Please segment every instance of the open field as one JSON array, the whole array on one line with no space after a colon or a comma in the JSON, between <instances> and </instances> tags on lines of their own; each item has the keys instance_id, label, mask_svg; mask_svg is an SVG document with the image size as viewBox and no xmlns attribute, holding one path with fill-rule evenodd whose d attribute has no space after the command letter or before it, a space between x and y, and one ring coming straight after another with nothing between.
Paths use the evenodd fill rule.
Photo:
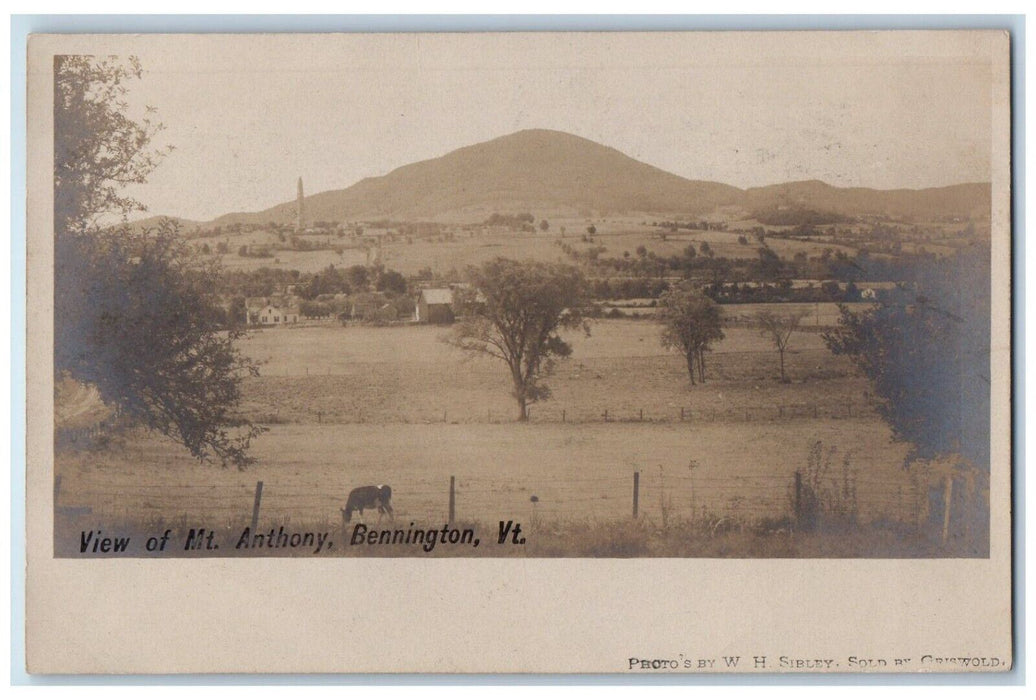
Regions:
<instances>
[{"instance_id":1,"label":"open field","mask_svg":"<svg viewBox=\"0 0 1036 700\"><path fill-rule=\"evenodd\" d=\"M337 267L347 267L367 264L366 252L362 249L349 248L343 251L342 256L332 250L303 251L287 250L273 251L273 257L264 258L254 257L242 257L237 254L236 250L222 256L222 264L228 271L251 270L262 268L297 270L303 273L311 273L318 272L333 264Z\"/></svg>"},{"instance_id":2,"label":"open field","mask_svg":"<svg viewBox=\"0 0 1036 700\"><path fill-rule=\"evenodd\" d=\"M691 387L683 358L660 347L658 325L647 321L607 320L595 322L589 337L572 333L573 356L559 363L555 374L547 380L554 393L552 400L531 406L532 421L602 421L606 410L611 420L647 420L679 420L682 408L686 419L717 419L730 410L750 420L778 416L781 406L818 405L817 415L844 417L850 412L869 412L866 381L854 375L849 361L831 355L817 334L803 332L792 337L786 362L790 384L780 384L778 354L756 330L732 328L707 359L707 384ZM467 422L509 422L518 411L510 394L510 380L503 362L485 357L472 357L441 341L449 327L414 325L385 328L329 325L316 327L263 329L242 343L245 353L262 362L260 378L246 380L244 408L249 416L275 422L444 422Z\"/></svg>"},{"instance_id":3,"label":"open field","mask_svg":"<svg viewBox=\"0 0 1036 700\"><path fill-rule=\"evenodd\" d=\"M802 332L816 334L837 326L840 318L839 304L834 302L766 302L762 303L726 304L720 305L720 313L724 324L739 325L741 330L750 329L755 324L759 313L768 311L777 315L804 314L799 326ZM614 308L631 317L649 319L658 312L657 302L652 307L652 299L633 299L605 302L602 306L606 313ZM874 307L871 302L850 302L843 304L856 312ZM725 328L725 332L729 332L733 328Z\"/></svg>"},{"instance_id":4,"label":"open field","mask_svg":"<svg viewBox=\"0 0 1036 700\"><path fill-rule=\"evenodd\" d=\"M747 246L738 242L738 237L745 234L741 231L711 231L682 229L675 233L665 232L665 241L659 236L663 229L652 228L639 230L597 233L594 244L607 248L601 257L622 257L626 251L633 257L640 245L662 257L682 254L688 245L692 245L700 252L701 244L707 242L717 257L757 259L760 244L749 234ZM781 257L791 259L797 252L804 252L810 256L820 255L827 248L853 255L857 252L852 247L826 242L800 241L770 237L766 239L767 246ZM578 234L574 240L565 240L575 245L579 240Z\"/></svg>"},{"instance_id":5,"label":"open field","mask_svg":"<svg viewBox=\"0 0 1036 700\"><path fill-rule=\"evenodd\" d=\"M723 304L720 309L725 322L735 321L753 322L759 313L767 311L777 315L804 314L800 326L805 330L811 327L824 329L837 326L840 317L839 304L831 302L813 303L792 303L783 303ZM843 304L856 313L874 306L867 302L850 302ZM794 339L800 336L794 335L791 347L795 346ZM813 337L819 339L814 332Z\"/></svg>"},{"instance_id":6,"label":"open field","mask_svg":"<svg viewBox=\"0 0 1036 700\"><path fill-rule=\"evenodd\" d=\"M456 523L480 523L481 537L494 538L497 520L528 522L540 538L526 553L543 556L757 556L760 547L772 556L911 556L889 529L905 528L924 540L929 512L927 483L902 466L907 449L875 414L863 382L844 359L831 356L815 332L794 335L787 361L791 384L777 382L777 356L756 330L732 328L708 360L709 383L690 387L682 360L659 346L657 324L627 320L597 322L590 337L572 334L573 354L550 379L554 399L533 406L531 423L516 424L506 371L499 361L470 357L441 341L448 327L307 326L259 330L244 343L245 352L264 361L263 375L244 386L244 412L270 428L253 443L254 465L243 471L199 464L171 440L137 431L119 435L98 449L63 446L57 453L56 472L60 480L57 549L73 554L81 531L98 528L208 527L230 536L249 521L257 480L264 484L259 527L320 529L344 540L339 512L349 491L360 484L391 484L397 526L440 527L447 521L450 477L455 477ZM850 511L857 527L876 528L876 540L859 539L844 550L836 541L787 539L793 520L796 471L828 502ZM639 473L638 520L633 521L633 473ZM823 467L809 461L810 449L820 443ZM514 556L486 550L462 556ZM374 525L379 519L370 511L359 521Z\"/></svg>"},{"instance_id":7,"label":"open field","mask_svg":"<svg viewBox=\"0 0 1036 700\"><path fill-rule=\"evenodd\" d=\"M93 512L81 525L124 517L175 519L183 517L222 526L250 515L256 480L264 481L262 521L269 524L340 522L339 511L350 488L367 483L392 484L396 520L430 525L446 521L450 475L456 477L456 509L458 520L532 519L537 518L611 520L630 518L633 471L641 471L639 513L652 522L700 517L708 514L775 519L789 516L794 472L806 468L808 450L815 440L837 449L829 478L840 482L845 454L856 485L860 520L911 519L916 506L908 474L901 468L904 446L891 442L888 428L875 419L704 424L358 425L275 425L254 444L257 463L243 472L198 464L168 439L135 435L123 447L101 452L68 452L59 456L60 505L89 506Z\"/></svg>"},{"instance_id":8,"label":"open field","mask_svg":"<svg viewBox=\"0 0 1036 700\"><path fill-rule=\"evenodd\" d=\"M413 275L423 268L428 267L436 274L442 275L454 270L461 272L468 266L474 266L498 257L546 262L558 262L565 259L564 252L553 243L558 237L550 233L496 232L470 234L460 230L453 241L439 241L433 238L415 238L411 244L399 240L385 245L382 250L382 260L386 267L397 270L406 275Z\"/></svg>"},{"instance_id":9,"label":"open field","mask_svg":"<svg viewBox=\"0 0 1036 700\"><path fill-rule=\"evenodd\" d=\"M467 230L460 227L446 227L443 232L452 234L452 240L445 240L445 236L401 236L383 243L381 259L385 266L411 276L426 267L441 275L498 257L555 262L567 258L556 242L564 242L580 249L592 245L606 247L603 257L622 257L626 251L632 256L641 245L660 256L680 255L690 243L697 249L706 241L717 256L732 258L756 258L759 245L751 235L747 246L737 242L741 231L711 231L682 229L676 234L665 232L665 241L660 235L663 230L650 225L657 217L646 216L642 218L624 219L552 219L549 231L522 232L490 228ZM269 267L314 272L333 264L339 267L366 263L366 251L354 239L323 235L304 235L303 240L312 243L324 243L345 247L341 255L331 250L302 251L276 250L270 258L240 257L237 252L241 245L278 245L277 235L268 232L257 231L193 240L192 244L199 248L205 242L214 250L218 242L226 242L230 251L221 258L228 270L247 270ZM789 259L800 251L812 256L821 254L825 248L855 255L855 248L824 241L796 241L770 237L766 244L779 255ZM581 241L590 222L597 230L592 244ZM565 226L566 232L562 238L561 226Z\"/></svg>"}]
</instances>

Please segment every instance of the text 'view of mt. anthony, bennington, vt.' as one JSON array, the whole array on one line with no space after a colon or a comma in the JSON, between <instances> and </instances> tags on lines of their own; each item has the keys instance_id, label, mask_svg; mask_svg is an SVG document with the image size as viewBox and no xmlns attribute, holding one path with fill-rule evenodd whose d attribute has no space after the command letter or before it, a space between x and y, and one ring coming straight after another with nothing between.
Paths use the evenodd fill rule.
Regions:
<instances>
[{"instance_id":1,"label":"text 'view of mt. anthony, bennington, vt.'","mask_svg":"<svg viewBox=\"0 0 1036 700\"><path fill-rule=\"evenodd\" d=\"M30 668L54 672L287 671L577 672L993 671L1011 668L1010 81L1007 35L987 31L865 32L152 35L40 35L29 42L29 106L27 535ZM105 649L85 643L104 629Z\"/></svg>"}]
</instances>

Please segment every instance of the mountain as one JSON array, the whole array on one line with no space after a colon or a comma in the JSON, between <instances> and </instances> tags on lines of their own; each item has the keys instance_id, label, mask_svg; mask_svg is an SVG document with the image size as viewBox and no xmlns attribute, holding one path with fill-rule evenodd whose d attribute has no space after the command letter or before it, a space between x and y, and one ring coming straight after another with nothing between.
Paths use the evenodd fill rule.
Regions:
<instances>
[{"instance_id":1,"label":"mountain","mask_svg":"<svg viewBox=\"0 0 1036 700\"><path fill-rule=\"evenodd\" d=\"M476 222L495 212L533 211L539 214L587 215L632 212L676 212L704 214L720 205L736 202L741 190L718 183L689 180L635 160L614 149L571 134L546 130L527 130L453 151L441 157L403 166L382 177L367 178L346 189L323 192L305 198L307 220L410 219L462 218ZM278 222L292 222L295 202L288 202L254 214L231 214L216 220L214 224Z\"/></svg>"},{"instance_id":2,"label":"mountain","mask_svg":"<svg viewBox=\"0 0 1036 700\"><path fill-rule=\"evenodd\" d=\"M414 220L482 221L494 212L506 213L531 212L539 216L598 216L616 214L652 213L676 217L706 215L720 207L735 207L747 214L761 210L792 207L812 209L848 216L877 215L924 218L989 216L990 185L970 184L923 190L878 190L863 188L837 188L818 181L796 182L744 190L720 183L687 179L633 159L614 149L571 134L534 128L455 150L443 156L403 166L383 176L366 178L348 188L319 193L304 198L307 221ZM294 223L294 199L259 212L230 213L213 220L212 225L243 223Z\"/></svg>"},{"instance_id":3,"label":"mountain","mask_svg":"<svg viewBox=\"0 0 1036 700\"><path fill-rule=\"evenodd\" d=\"M917 190L909 189L881 190L866 188L838 188L816 180L809 180L748 189L745 193L743 203L748 210L757 211L778 207L798 208L838 214L844 216L886 215L896 218L927 220L950 216L978 219L988 218L990 214L991 190L989 183L971 183Z\"/></svg>"}]
</instances>

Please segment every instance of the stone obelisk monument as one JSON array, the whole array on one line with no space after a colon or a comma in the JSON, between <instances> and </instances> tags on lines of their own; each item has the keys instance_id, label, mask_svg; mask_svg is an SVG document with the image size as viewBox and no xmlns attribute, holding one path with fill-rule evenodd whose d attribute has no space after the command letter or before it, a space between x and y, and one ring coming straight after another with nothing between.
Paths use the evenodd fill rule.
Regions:
<instances>
[{"instance_id":1,"label":"stone obelisk monument","mask_svg":"<svg viewBox=\"0 0 1036 700\"><path fill-rule=\"evenodd\" d=\"M296 224L295 229L295 233L300 233L303 231L304 223L304 201L303 184L301 176L298 178L297 189Z\"/></svg>"}]
</instances>

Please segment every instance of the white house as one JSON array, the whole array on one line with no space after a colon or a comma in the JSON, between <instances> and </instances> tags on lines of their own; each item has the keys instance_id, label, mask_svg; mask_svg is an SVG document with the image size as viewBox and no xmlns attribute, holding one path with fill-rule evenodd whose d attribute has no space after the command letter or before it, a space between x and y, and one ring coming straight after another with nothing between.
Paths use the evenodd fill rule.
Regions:
<instances>
[{"instance_id":1,"label":"white house","mask_svg":"<svg viewBox=\"0 0 1036 700\"><path fill-rule=\"evenodd\" d=\"M297 308L275 306L270 303L255 312L255 322L261 325L280 325L292 323L297 323L299 319L299 309Z\"/></svg>"}]
</instances>

